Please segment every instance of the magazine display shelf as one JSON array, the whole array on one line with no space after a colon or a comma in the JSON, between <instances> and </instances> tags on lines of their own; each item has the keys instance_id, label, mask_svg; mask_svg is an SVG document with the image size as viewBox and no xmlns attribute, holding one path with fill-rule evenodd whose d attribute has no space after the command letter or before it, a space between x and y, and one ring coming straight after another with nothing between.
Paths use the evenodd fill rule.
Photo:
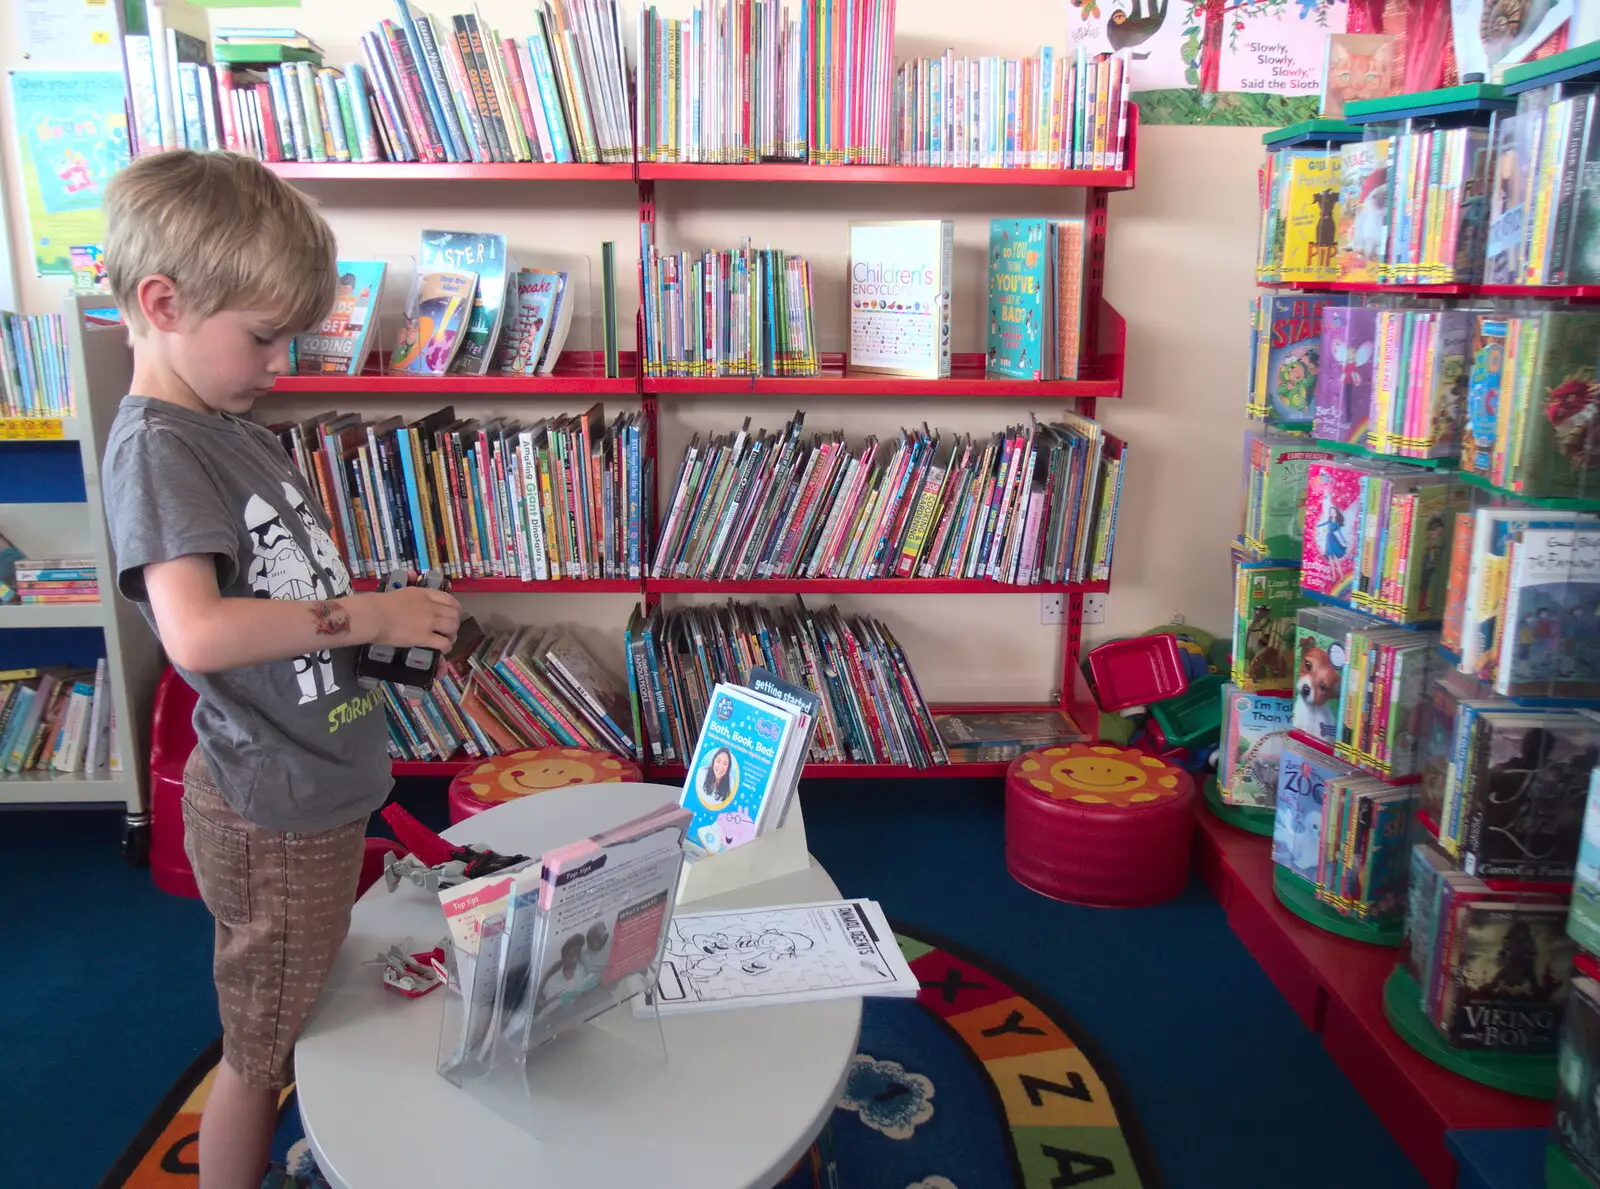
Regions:
<instances>
[{"instance_id":1,"label":"magazine display shelf","mask_svg":"<svg viewBox=\"0 0 1600 1189\"><path fill-rule=\"evenodd\" d=\"M1139 124L1137 105L1130 104L1124 170L1062 170L785 165L730 166L669 163L622 165L345 164L271 163L279 175L299 182L419 179L541 181L632 181L637 187L639 224L655 222L658 182L691 181L742 184L1039 186L1084 189L1084 340L1083 378L1073 381L986 380L982 353L954 353L950 379L931 380L849 375L843 354L824 354L820 377L645 377L633 353L622 353L619 377L606 377L600 352L564 351L553 374L539 377L404 377L371 370L355 377L280 376L273 393L381 401L385 398L506 399L604 395L634 396L653 431L659 419L659 400L684 395L741 395L780 398L823 396L1038 400L1041 404L1075 401L1080 412L1093 417L1096 400L1122 397L1127 330L1122 316L1103 299L1109 193L1134 188ZM725 582L687 579L521 581L502 577L454 581L457 593L633 593L650 606L678 594L752 595L1064 593L1060 644L1060 691L1050 702L1022 705L930 706L935 713L1061 710L1092 733L1099 709L1080 671L1084 594L1109 591L1110 580L1015 586L982 579L781 579ZM870 763L815 763L804 766L805 778L1002 778L1006 763L949 764L926 768ZM449 777L474 761L458 760L394 762L397 776ZM645 764L648 778L682 779L683 765ZM658 466L656 510L660 514L660 486L665 481Z\"/></svg>"}]
</instances>

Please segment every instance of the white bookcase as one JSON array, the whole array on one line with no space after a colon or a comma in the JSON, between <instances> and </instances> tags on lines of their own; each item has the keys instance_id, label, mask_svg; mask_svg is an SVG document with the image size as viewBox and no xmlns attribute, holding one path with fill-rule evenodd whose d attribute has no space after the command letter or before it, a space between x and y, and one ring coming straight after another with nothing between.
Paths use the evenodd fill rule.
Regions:
<instances>
[{"instance_id":1,"label":"white bookcase","mask_svg":"<svg viewBox=\"0 0 1600 1189\"><path fill-rule=\"evenodd\" d=\"M0 777L0 806L121 804L128 820L123 849L131 862L144 862L148 851L148 755L152 697L165 661L160 646L135 606L115 596L114 573L102 501L99 466L109 428L121 397L127 393L133 365L124 326L85 326L83 310L110 305L106 296L69 296L63 308L77 414L64 422L65 437L78 441L87 497L83 503L0 504L0 518L15 543L31 556L87 555L95 558L101 595L98 605L0 606L0 629L99 627L102 631L117 725L117 771L104 770L91 774L31 773Z\"/></svg>"}]
</instances>

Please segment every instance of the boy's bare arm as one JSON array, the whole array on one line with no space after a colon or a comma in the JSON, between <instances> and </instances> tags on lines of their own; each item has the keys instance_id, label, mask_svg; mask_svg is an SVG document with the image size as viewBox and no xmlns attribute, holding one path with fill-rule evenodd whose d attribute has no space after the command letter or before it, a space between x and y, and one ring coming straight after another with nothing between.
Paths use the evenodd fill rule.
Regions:
<instances>
[{"instance_id":1,"label":"boy's bare arm","mask_svg":"<svg viewBox=\"0 0 1600 1189\"><path fill-rule=\"evenodd\" d=\"M381 594L355 594L321 602L223 597L218 588L214 563L209 556L193 555L144 566L144 583L166 652L175 665L193 672L208 673L289 658L334 647L373 643L446 649L453 645L460 619L459 603L449 594L417 587Z\"/></svg>"}]
</instances>

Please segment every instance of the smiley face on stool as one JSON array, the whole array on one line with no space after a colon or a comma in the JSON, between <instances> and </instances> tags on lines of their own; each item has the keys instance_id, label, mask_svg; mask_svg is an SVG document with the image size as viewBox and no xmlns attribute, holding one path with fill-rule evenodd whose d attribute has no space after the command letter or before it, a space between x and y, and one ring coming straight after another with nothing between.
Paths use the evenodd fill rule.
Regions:
<instances>
[{"instance_id":1,"label":"smiley face on stool","mask_svg":"<svg viewBox=\"0 0 1600 1189\"><path fill-rule=\"evenodd\" d=\"M1177 796L1179 781L1178 772L1166 762L1138 751L1104 745L1075 744L1068 747L1047 748L1024 757L1019 769L1033 787L1057 800L1070 800L1122 808Z\"/></svg>"},{"instance_id":2,"label":"smiley face on stool","mask_svg":"<svg viewBox=\"0 0 1600 1189\"><path fill-rule=\"evenodd\" d=\"M625 761L603 753L574 748L552 747L500 756L486 762L462 778L468 793L479 802L495 803L513 800L559 787L640 779L637 768Z\"/></svg>"}]
</instances>

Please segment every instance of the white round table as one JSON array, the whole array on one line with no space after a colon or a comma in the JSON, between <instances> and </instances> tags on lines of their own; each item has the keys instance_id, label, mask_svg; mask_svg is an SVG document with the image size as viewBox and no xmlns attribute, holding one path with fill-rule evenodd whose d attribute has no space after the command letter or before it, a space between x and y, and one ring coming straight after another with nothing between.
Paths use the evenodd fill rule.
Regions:
<instances>
[{"instance_id":1,"label":"white round table","mask_svg":"<svg viewBox=\"0 0 1600 1189\"><path fill-rule=\"evenodd\" d=\"M614 1144L570 1143L511 1124L435 1072L444 990L413 1001L381 988L379 968L363 964L408 936L421 950L445 935L438 897L406 882L391 895L380 879L355 906L350 930L321 1001L296 1050L295 1073L301 1117L314 1157L331 1184L342 1189L390 1189L405 1185L650 1187L656 1189L771 1186L784 1176L819 1134L833 1109L856 1048L862 1006L858 999L696 1013L662 1019L668 1061L638 1078L613 1078L563 1060L562 1098L597 1103L596 1111L613 1120ZM447 830L447 839L529 856L608 828L680 796L676 788L642 783L615 783L553 790L498 806ZM837 886L814 860L809 869L696 902L684 910L807 902L838 898ZM538 1052L529 1058L529 1077L538 1076Z\"/></svg>"}]
</instances>

